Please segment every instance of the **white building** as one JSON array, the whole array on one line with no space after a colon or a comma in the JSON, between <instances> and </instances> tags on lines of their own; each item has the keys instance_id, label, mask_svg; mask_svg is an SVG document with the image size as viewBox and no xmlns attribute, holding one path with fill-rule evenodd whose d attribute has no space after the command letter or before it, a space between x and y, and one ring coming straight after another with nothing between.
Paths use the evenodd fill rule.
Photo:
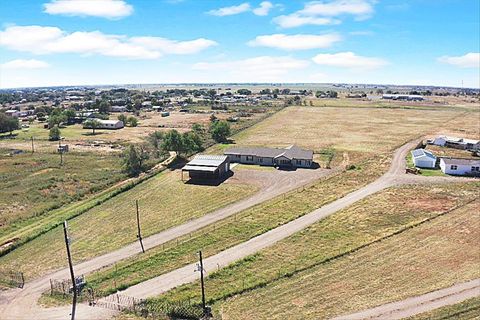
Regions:
<instances>
[{"instance_id":1,"label":"white building","mask_svg":"<svg viewBox=\"0 0 480 320\"><path fill-rule=\"evenodd\" d=\"M480 141L478 140L455 137L443 136L438 136L433 140L433 144L436 145L445 147L449 147L458 149L473 150L480 150Z\"/></svg>"},{"instance_id":2,"label":"white building","mask_svg":"<svg viewBox=\"0 0 480 320\"><path fill-rule=\"evenodd\" d=\"M18 118L20 115L20 111L16 110L9 110L5 111L5 114L11 117Z\"/></svg>"},{"instance_id":3,"label":"white building","mask_svg":"<svg viewBox=\"0 0 480 320\"><path fill-rule=\"evenodd\" d=\"M107 120L95 119L94 121L98 122L96 129L111 129L113 130L120 129L124 127L124 123L122 121L118 120ZM88 120L84 122L83 127L85 129L91 129L91 126Z\"/></svg>"},{"instance_id":4,"label":"white building","mask_svg":"<svg viewBox=\"0 0 480 320\"><path fill-rule=\"evenodd\" d=\"M467 159L445 158L440 158L440 167L443 173L453 175L461 175L476 176L480 176L480 160L472 159Z\"/></svg>"},{"instance_id":5,"label":"white building","mask_svg":"<svg viewBox=\"0 0 480 320\"><path fill-rule=\"evenodd\" d=\"M411 151L413 163L414 163L415 167L422 168L435 168L437 159L438 158L429 151L424 149L417 149L412 151Z\"/></svg>"}]
</instances>

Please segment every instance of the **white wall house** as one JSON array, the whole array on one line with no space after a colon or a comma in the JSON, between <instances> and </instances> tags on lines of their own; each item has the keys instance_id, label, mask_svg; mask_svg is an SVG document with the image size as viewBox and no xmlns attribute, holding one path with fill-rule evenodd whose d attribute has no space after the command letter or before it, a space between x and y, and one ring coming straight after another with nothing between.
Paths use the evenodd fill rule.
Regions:
<instances>
[{"instance_id":1,"label":"white wall house","mask_svg":"<svg viewBox=\"0 0 480 320\"><path fill-rule=\"evenodd\" d=\"M449 147L458 149L475 150L480 150L480 141L478 140L455 137L443 136L438 136L433 140L433 144L436 145L444 147Z\"/></svg>"},{"instance_id":2,"label":"white wall house","mask_svg":"<svg viewBox=\"0 0 480 320\"><path fill-rule=\"evenodd\" d=\"M444 158L440 158L440 167L443 173L453 175L461 175L476 176L480 176L480 160L472 159L466 159Z\"/></svg>"},{"instance_id":3,"label":"white wall house","mask_svg":"<svg viewBox=\"0 0 480 320\"><path fill-rule=\"evenodd\" d=\"M422 168L435 168L437 159L438 158L429 151L424 149L417 149L412 151L411 151L413 163L414 163L415 167Z\"/></svg>"}]
</instances>

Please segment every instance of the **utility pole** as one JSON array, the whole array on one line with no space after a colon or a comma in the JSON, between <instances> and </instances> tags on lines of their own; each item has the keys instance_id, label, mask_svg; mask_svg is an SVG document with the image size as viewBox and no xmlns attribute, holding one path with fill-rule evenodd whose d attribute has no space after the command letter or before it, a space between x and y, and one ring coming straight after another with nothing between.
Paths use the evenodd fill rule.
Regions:
<instances>
[{"instance_id":1,"label":"utility pole","mask_svg":"<svg viewBox=\"0 0 480 320\"><path fill-rule=\"evenodd\" d=\"M203 307L204 314L207 314L206 304L205 297L204 278L203 271L204 271L203 266L202 251L199 251L199 267L201 283L202 304L202 309Z\"/></svg>"},{"instance_id":2,"label":"utility pole","mask_svg":"<svg viewBox=\"0 0 480 320\"><path fill-rule=\"evenodd\" d=\"M31 138L31 143L32 149L32 153L34 153L34 139L32 135Z\"/></svg>"},{"instance_id":3,"label":"utility pole","mask_svg":"<svg viewBox=\"0 0 480 320\"><path fill-rule=\"evenodd\" d=\"M139 240L141 247L143 253L146 253L145 252L142 240L141 233L140 225L139 210L138 200L136 200L136 210L137 226L138 232L137 237Z\"/></svg>"},{"instance_id":4,"label":"utility pole","mask_svg":"<svg viewBox=\"0 0 480 320\"><path fill-rule=\"evenodd\" d=\"M73 292L73 298L72 305L71 320L75 319L76 304L77 298L77 288L74 273L70 249L70 241L68 236L68 232L67 227L68 229L67 221L64 221L63 225L64 231L64 235L68 259L71 278L72 282Z\"/></svg>"}]
</instances>

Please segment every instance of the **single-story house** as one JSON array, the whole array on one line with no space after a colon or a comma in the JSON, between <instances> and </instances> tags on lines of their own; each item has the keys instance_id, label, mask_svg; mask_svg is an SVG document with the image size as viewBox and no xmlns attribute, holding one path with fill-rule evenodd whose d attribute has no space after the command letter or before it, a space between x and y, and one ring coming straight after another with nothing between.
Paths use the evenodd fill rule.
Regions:
<instances>
[{"instance_id":1,"label":"single-story house","mask_svg":"<svg viewBox=\"0 0 480 320\"><path fill-rule=\"evenodd\" d=\"M474 159L450 158L440 158L440 167L443 173L453 175L480 176L480 160Z\"/></svg>"},{"instance_id":2,"label":"single-story house","mask_svg":"<svg viewBox=\"0 0 480 320\"><path fill-rule=\"evenodd\" d=\"M188 172L191 179L219 179L227 175L230 170L230 161L228 156L216 155L197 155L182 168L182 181L183 179L183 172Z\"/></svg>"},{"instance_id":3,"label":"single-story house","mask_svg":"<svg viewBox=\"0 0 480 320\"><path fill-rule=\"evenodd\" d=\"M422 168L435 168L437 159L438 158L429 151L424 149L417 149L411 151L412 159L415 166L415 167Z\"/></svg>"},{"instance_id":4,"label":"single-story house","mask_svg":"<svg viewBox=\"0 0 480 320\"><path fill-rule=\"evenodd\" d=\"M105 120L97 119L95 120L99 123L97 127L95 128L100 129L110 129L114 130L124 128L124 124L122 121L118 120ZM91 127L88 122L84 122L83 127L85 129L90 129Z\"/></svg>"},{"instance_id":5,"label":"single-story house","mask_svg":"<svg viewBox=\"0 0 480 320\"><path fill-rule=\"evenodd\" d=\"M111 106L110 109L111 112L126 112L127 110L126 106L122 106L114 105L115 106Z\"/></svg>"},{"instance_id":6,"label":"single-story house","mask_svg":"<svg viewBox=\"0 0 480 320\"><path fill-rule=\"evenodd\" d=\"M416 101L420 101L424 100L424 97L420 95L401 94L383 94L381 99L398 100Z\"/></svg>"},{"instance_id":7,"label":"single-story house","mask_svg":"<svg viewBox=\"0 0 480 320\"><path fill-rule=\"evenodd\" d=\"M6 115L11 117L18 118L20 115L20 111L16 110L9 110L5 111L5 113Z\"/></svg>"},{"instance_id":8,"label":"single-story house","mask_svg":"<svg viewBox=\"0 0 480 320\"><path fill-rule=\"evenodd\" d=\"M236 147L228 149L223 153L228 156L231 162L236 162L246 164L253 164L270 166L289 167L297 167L310 168L313 163L313 151L309 150L304 150L294 145L288 147L283 149L279 148L253 147Z\"/></svg>"},{"instance_id":9,"label":"single-story house","mask_svg":"<svg viewBox=\"0 0 480 320\"><path fill-rule=\"evenodd\" d=\"M471 150L476 150L474 151L480 150L480 141L478 140L462 138L445 136L438 136L433 140L433 144L435 145L454 148L458 149Z\"/></svg>"}]
</instances>

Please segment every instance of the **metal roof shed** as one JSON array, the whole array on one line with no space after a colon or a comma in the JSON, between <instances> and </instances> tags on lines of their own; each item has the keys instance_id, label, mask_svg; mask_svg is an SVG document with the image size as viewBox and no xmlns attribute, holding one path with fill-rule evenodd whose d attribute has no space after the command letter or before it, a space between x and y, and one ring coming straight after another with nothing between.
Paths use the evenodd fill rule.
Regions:
<instances>
[{"instance_id":1,"label":"metal roof shed","mask_svg":"<svg viewBox=\"0 0 480 320\"><path fill-rule=\"evenodd\" d=\"M184 180L183 176L183 172L188 172L190 179L219 179L226 175L230 170L230 162L228 156L218 155L197 155L182 168L182 181Z\"/></svg>"}]
</instances>

